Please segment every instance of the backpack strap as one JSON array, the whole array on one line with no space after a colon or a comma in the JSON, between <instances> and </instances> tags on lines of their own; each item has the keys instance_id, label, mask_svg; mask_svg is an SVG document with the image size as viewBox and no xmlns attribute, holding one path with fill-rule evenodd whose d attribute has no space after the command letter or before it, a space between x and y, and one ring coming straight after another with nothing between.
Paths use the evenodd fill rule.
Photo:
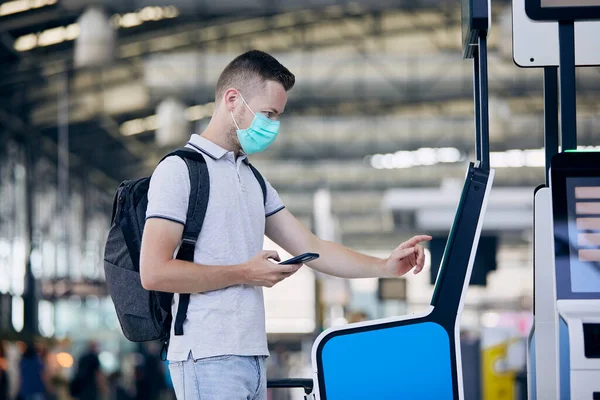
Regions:
<instances>
[{"instance_id":1,"label":"backpack strap","mask_svg":"<svg viewBox=\"0 0 600 400\"><path fill-rule=\"evenodd\" d=\"M261 188L263 195L263 203L266 207L267 197L267 190L266 183L264 178L256 168L246 159L245 161L250 168L261 187Z\"/></svg>"},{"instance_id":2,"label":"backpack strap","mask_svg":"<svg viewBox=\"0 0 600 400\"><path fill-rule=\"evenodd\" d=\"M163 160L168 157L173 156L180 156L186 163L190 177L190 195L188 207L186 223L182 237L182 241L176 259L192 262L194 261L194 254L197 240L201 231L207 210L210 191L210 180L205 158L201 153L189 148L181 148L165 156ZM183 335L183 327L187 314L190 298L190 293L181 293L179 297L177 312L175 317L174 332L177 337ZM267 190L266 181L257 169L246 159L245 161L250 168L259 183L263 196L263 204L266 205L267 197Z\"/></svg>"},{"instance_id":3,"label":"backpack strap","mask_svg":"<svg viewBox=\"0 0 600 400\"><path fill-rule=\"evenodd\" d=\"M192 149L182 148L168 154L165 158L171 156L178 156L184 160L188 168L190 183L190 192L186 222L182 237L182 241L176 257L177 259L192 262L194 261L194 254L197 240L202 229L207 210L210 191L210 182L208 170L204 156L200 153ZM183 335L183 325L186 318L190 297L190 293L181 293L179 299L177 313L175 317L174 332L177 336Z\"/></svg>"}]
</instances>

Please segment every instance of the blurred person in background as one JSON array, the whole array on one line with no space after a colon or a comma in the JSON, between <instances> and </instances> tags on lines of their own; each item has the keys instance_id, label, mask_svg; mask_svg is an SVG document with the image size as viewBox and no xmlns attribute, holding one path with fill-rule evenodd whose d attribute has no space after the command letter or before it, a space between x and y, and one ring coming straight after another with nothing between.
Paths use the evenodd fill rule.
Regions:
<instances>
[{"instance_id":1,"label":"blurred person in background","mask_svg":"<svg viewBox=\"0 0 600 400\"><path fill-rule=\"evenodd\" d=\"M37 351L34 342L27 341L19 365L19 373L20 379L19 390L17 399L22 400L47 400L50 386L46 367Z\"/></svg>"},{"instance_id":2,"label":"blurred person in background","mask_svg":"<svg viewBox=\"0 0 600 400\"><path fill-rule=\"evenodd\" d=\"M0 341L0 400L9 400L9 387L8 366L8 361L5 350L4 346L4 342Z\"/></svg>"},{"instance_id":3,"label":"blurred person in background","mask_svg":"<svg viewBox=\"0 0 600 400\"><path fill-rule=\"evenodd\" d=\"M52 364L53 355L50 350L49 346L45 343L40 343L37 347L38 354L44 366L44 380L46 384L47 391L45 397L46 400L55 400L57 397L57 390L56 383L54 380Z\"/></svg>"},{"instance_id":4,"label":"blurred person in background","mask_svg":"<svg viewBox=\"0 0 600 400\"><path fill-rule=\"evenodd\" d=\"M135 370L136 390L136 400L157 400L161 398L163 393L167 388L165 378L164 380L163 366L159 356L160 348L156 346L156 343L144 343L140 348L141 362L137 365Z\"/></svg>"},{"instance_id":5,"label":"blurred person in background","mask_svg":"<svg viewBox=\"0 0 600 400\"><path fill-rule=\"evenodd\" d=\"M116 371L109 375L108 379L109 393L109 400L134 400L134 396L131 396L125 387L123 383L123 376L121 371Z\"/></svg>"},{"instance_id":6,"label":"blurred person in background","mask_svg":"<svg viewBox=\"0 0 600 400\"><path fill-rule=\"evenodd\" d=\"M108 394L108 386L102 371L98 355L98 346L95 341L88 342L86 351L79 360L75 376L70 386L71 395L75 398L81 400L96 400L105 399Z\"/></svg>"},{"instance_id":7,"label":"blurred person in background","mask_svg":"<svg viewBox=\"0 0 600 400\"><path fill-rule=\"evenodd\" d=\"M320 253L320 258L308 264L322 273L345 278L389 277L421 272L425 259L424 250L418 243L432 239L428 235L416 236L396 248L387 259L372 257L317 237L286 210L276 190L266 181L266 199L247 161L247 155L266 150L279 134L279 118L287 104L287 93L295 84L295 76L269 54L255 50L237 56L223 71L216 84L215 107L211 120L203 133L192 135L187 147L204 154L210 177L210 196L203 227L196 244L194 263L174 259L174 254L181 241L187 214L190 189L189 173L185 161L178 157L169 157L159 164L152 175L148 195L148 205L141 249L140 272L144 289L174 293L191 293L182 335L171 334L167 357L178 399L229 400L266 400L266 382L265 359L269 355L266 335L263 287L271 287L294 274L302 265L278 265L270 260L280 260L276 251L262 251L264 234L293 256L308 252ZM172 306L173 316L177 313L179 295L175 295Z\"/></svg>"}]
</instances>

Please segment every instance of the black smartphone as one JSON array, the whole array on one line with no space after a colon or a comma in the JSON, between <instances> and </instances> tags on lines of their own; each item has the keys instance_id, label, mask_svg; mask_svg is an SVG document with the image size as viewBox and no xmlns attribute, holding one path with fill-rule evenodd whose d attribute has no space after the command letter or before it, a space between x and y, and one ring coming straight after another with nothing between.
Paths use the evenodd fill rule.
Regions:
<instances>
[{"instance_id":1,"label":"black smartphone","mask_svg":"<svg viewBox=\"0 0 600 400\"><path fill-rule=\"evenodd\" d=\"M301 264L311 261L315 260L315 259L319 258L319 254L315 253L305 253L300 255L284 261L280 262L279 265Z\"/></svg>"}]
</instances>

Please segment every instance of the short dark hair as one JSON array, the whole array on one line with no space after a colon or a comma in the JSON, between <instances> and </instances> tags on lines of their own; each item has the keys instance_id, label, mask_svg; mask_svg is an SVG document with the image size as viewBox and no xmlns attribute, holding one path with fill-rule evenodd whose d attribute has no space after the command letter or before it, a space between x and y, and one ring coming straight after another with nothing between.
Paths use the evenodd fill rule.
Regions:
<instances>
[{"instance_id":1,"label":"short dark hair","mask_svg":"<svg viewBox=\"0 0 600 400\"><path fill-rule=\"evenodd\" d=\"M287 92L295 85L295 76L291 72L272 56L262 51L256 50L252 50L238 56L228 64L221 74L217 82L216 89L216 96L217 102L222 97L227 89L233 87L240 90L244 90L251 92L257 84L263 84L268 80L279 82Z\"/></svg>"}]
</instances>

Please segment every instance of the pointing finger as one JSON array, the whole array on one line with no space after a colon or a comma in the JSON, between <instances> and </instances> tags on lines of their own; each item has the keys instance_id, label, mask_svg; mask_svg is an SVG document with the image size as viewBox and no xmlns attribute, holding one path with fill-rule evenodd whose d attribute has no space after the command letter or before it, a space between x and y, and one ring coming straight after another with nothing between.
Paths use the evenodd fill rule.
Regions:
<instances>
[{"instance_id":1,"label":"pointing finger","mask_svg":"<svg viewBox=\"0 0 600 400\"><path fill-rule=\"evenodd\" d=\"M432 240L432 237L428 235L418 235L413 237L399 246L399 248L406 248L413 247L422 242Z\"/></svg>"}]
</instances>

